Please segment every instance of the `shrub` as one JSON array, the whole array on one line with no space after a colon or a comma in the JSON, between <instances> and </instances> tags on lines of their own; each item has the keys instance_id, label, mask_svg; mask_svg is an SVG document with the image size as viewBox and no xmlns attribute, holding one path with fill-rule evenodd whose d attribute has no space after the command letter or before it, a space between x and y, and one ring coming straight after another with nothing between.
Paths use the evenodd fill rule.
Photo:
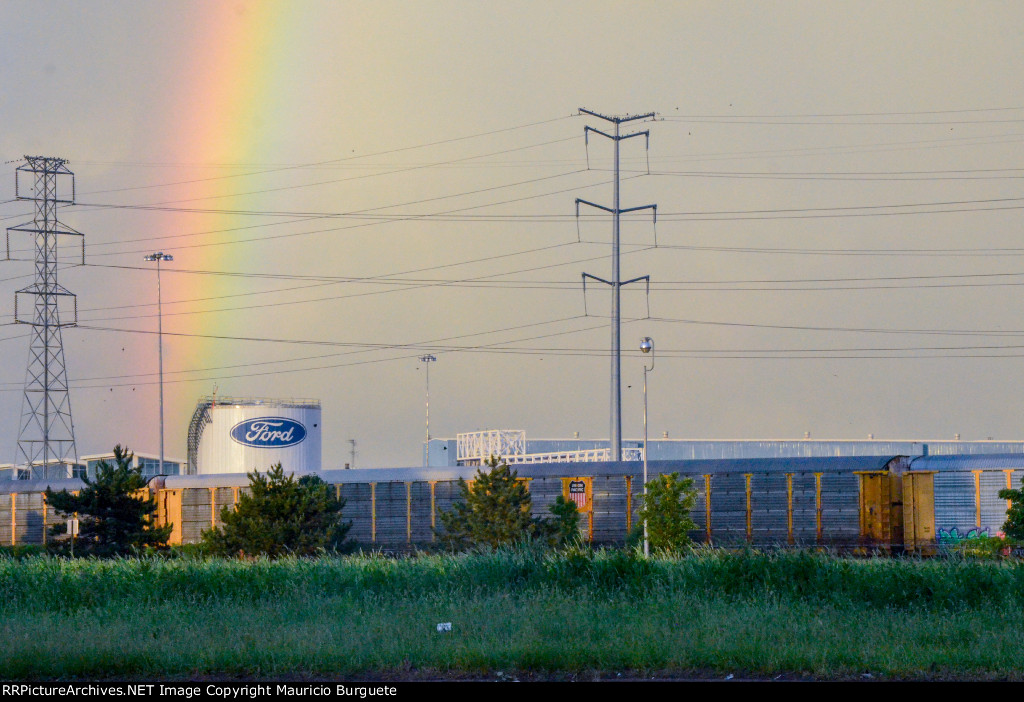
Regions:
<instances>
[{"instance_id":1,"label":"shrub","mask_svg":"<svg viewBox=\"0 0 1024 702\"><path fill-rule=\"evenodd\" d=\"M580 530L580 516L576 503L559 495L549 509L553 515L550 519L538 520L541 528L545 534L550 545L555 546L564 546L575 542L581 539Z\"/></svg>"},{"instance_id":2,"label":"shrub","mask_svg":"<svg viewBox=\"0 0 1024 702\"><path fill-rule=\"evenodd\" d=\"M140 469L131 467L133 454L118 444L114 449L114 465L104 461L99 463L95 479L82 478L87 486L74 496L66 491L54 492L48 488L45 494L47 502L59 513L66 516L77 514L80 521L75 547L81 554L105 556L128 554L145 548L165 545L171 533L172 525L156 528L154 524L158 501L146 492L146 481ZM68 546L68 540L58 541L54 548L62 550ZM50 532L55 536L64 532L65 527L58 525Z\"/></svg>"},{"instance_id":3,"label":"shrub","mask_svg":"<svg viewBox=\"0 0 1024 702\"><path fill-rule=\"evenodd\" d=\"M526 486L500 457L492 457L484 465L491 470L478 469L471 487L463 478L459 479L460 500L453 505L452 509L439 515L443 530L440 534L442 542L453 548L480 546L493 549L519 541L540 539L552 546L562 545L576 539L579 533L579 516L575 504L560 495L550 507L552 518L531 519L532 499Z\"/></svg>"},{"instance_id":4,"label":"shrub","mask_svg":"<svg viewBox=\"0 0 1024 702\"><path fill-rule=\"evenodd\" d=\"M455 503L450 511L440 513L439 517L444 529L441 535L443 541L455 548L477 545L493 548L520 540L533 538L538 526L531 518L531 497L525 485L517 479L517 473L497 457L492 456L484 464L491 469L486 472L482 468L478 469L471 488L462 477L458 482L461 500Z\"/></svg>"},{"instance_id":5,"label":"shrub","mask_svg":"<svg viewBox=\"0 0 1024 702\"><path fill-rule=\"evenodd\" d=\"M639 512L639 520L646 520L648 525L648 538L652 548L668 551L677 551L685 547L690 543L689 532L697 528L689 514L696 501L696 489L691 478L680 478L678 473L658 475L647 483L647 494L641 498L641 506Z\"/></svg>"},{"instance_id":6,"label":"shrub","mask_svg":"<svg viewBox=\"0 0 1024 702\"><path fill-rule=\"evenodd\" d=\"M999 491L997 496L1001 499L1005 499L1010 501L1010 506L1007 511L1007 518L1003 525L1002 530L1008 538L1016 540L1024 540L1024 490L1017 490L1006 488ZM1022 479L1022 487L1024 487L1024 479Z\"/></svg>"},{"instance_id":7,"label":"shrub","mask_svg":"<svg viewBox=\"0 0 1024 702\"><path fill-rule=\"evenodd\" d=\"M339 550L352 523L342 523L342 510L346 500L336 498L331 487L316 475L304 475L297 482L292 474L285 475L279 462L263 475L257 471L248 474L251 494L241 494L235 509L225 505L221 512L223 527L205 531L202 536L205 549L215 555L263 555L278 557L289 554L310 555L326 550Z\"/></svg>"}]
</instances>

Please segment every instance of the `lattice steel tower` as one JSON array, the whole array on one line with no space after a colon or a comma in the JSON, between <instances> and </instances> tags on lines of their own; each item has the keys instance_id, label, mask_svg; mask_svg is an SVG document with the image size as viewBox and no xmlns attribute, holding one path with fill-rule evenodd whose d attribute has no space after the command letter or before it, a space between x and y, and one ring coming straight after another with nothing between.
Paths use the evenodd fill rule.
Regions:
<instances>
[{"instance_id":1,"label":"lattice steel tower","mask_svg":"<svg viewBox=\"0 0 1024 702\"><path fill-rule=\"evenodd\" d=\"M10 232L29 233L34 239L35 280L33 284L15 293L15 322L32 326L16 459L15 463L27 467L30 478L68 477L68 467L77 457L61 329L77 323L77 297L58 283L58 238L63 235L79 237L84 264L84 236L57 221L58 204L74 204L74 174L66 168L66 159L26 156L25 163L16 169L15 194L17 199L35 201L35 211L33 221L7 229L7 260L11 255Z\"/></svg>"}]
</instances>

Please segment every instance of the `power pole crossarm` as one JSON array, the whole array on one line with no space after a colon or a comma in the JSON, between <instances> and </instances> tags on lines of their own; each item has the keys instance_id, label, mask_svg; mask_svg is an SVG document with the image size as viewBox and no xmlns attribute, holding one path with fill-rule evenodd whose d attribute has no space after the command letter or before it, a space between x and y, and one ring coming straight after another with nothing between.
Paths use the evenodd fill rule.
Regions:
<instances>
[{"instance_id":1,"label":"power pole crossarm","mask_svg":"<svg viewBox=\"0 0 1024 702\"><path fill-rule=\"evenodd\" d=\"M579 198L577 198L575 202L576 202L576 216L579 217L579 205L584 204L604 211L610 213L615 213L614 209L610 208Z\"/></svg>"},{"instance_id":2,"label":"power pole crossarm","mask_svg":"<svg viewBox=\"0 0 1024 702\"><path fill-rule=\"evenodd\" d=\"M656 223L657 204L650 204L646 205L629 208L623 208L619 210L619 213L626 213L645 210L649 209L653 210L653 216Z\"/></svg>"},{"instance_id":3,"label":"power pole crossarm","mask_svg":"<svg viewBox=\"0 0 1024 702\"><path fill-rule=\"evenodd\" d=\"M645 136L649 146L649 139L650 135L649 130L645 130L615 137L597 129L585 125L585 143L589 144L588 132L593 132L610 139L616 139L620 141L640 136Z\"/></svg>"},{"instance_id":4,"label":"power pole crossarm","mask_svg":"<svg viewBox=\"0 0 1024 702\"><path fill-rule=\"evenodd\" d=\"M631 116L619 117L608 116L595 112L586 109L587 108L577 108L580 113L589 115L611 122L618 124L644 119L652 119L657 115L654 112Z\"/></svg>"}]
</instances>

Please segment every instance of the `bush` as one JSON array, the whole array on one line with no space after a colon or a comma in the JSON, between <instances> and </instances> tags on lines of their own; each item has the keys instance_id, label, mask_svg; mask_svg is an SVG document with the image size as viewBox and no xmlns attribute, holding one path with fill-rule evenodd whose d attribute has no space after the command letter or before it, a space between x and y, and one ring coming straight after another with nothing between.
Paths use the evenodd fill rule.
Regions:
<instances>
[{"instance_id":1,"label":"bush","mask_svg":"<svg viewBox=\"0 0 1024 702\"><path fill-rule=\"evenodd\" d=\"M517 479L517 473L497 457L492 456L484 465L491 469L486 472L481 468L477 470L471 489L464 479L460 478L458 482L461 500L455 503L450 511L438 514L444 530L441 535L443 541L454 548L464 548L471 545L495 547L534 537L537 526L531 518L531 498L525 485Z\"/></svg>"},{"instance_id":2,"label":"bush","mask_svg":"<svg viewBox=\"0 0 1024 702\"><path fill-rule=\"evenodd\" d=\"M16 544L12 545L0 546L0 558L7 558L16 560L44 555L47 552L43 546L36 544Z\"/></svg>"},{"instance_id":3,"label":"bush","mask_svg":"<svg viewBox=\"0 0 1024 702\"><path fill-rule=\"evenodd\" d=\"M999 490L998 497L1002 499L1010 500L1010 506L1006 513L1007 518L1003 525L1002 530L1008 538L1016 540L1024 540L1024 490L1016 490L1008 488ZM1024 487L1024 479L1022 479L1022 487Z\"/></svg>"},{"instance_id":4,"label":"bush","mask_svg":"<svg viewBox=\"0 0 1024 702\"><path fill-rule=\"evenodd\" d=\"M998 535L996 536L981 536L963 540L947 549L947 552L969 558L996 559L1004 558L1010 554L1017 542Z\"/></svg>"},{"instance_id":5,"label":"bush","mask_svg":"<svg viewBox=\"0 0 1024 702\"><path fill-rule=\"evenodd\" d=\"M443 528L439 535L443 543L452 548L460 549L472 546L480 546L493 549L520 541L542 539L552 546L562 545L579 537L579 515L574 503L559 496L550 508L553 518L531 519L532 499L526 486L500 457L491 457L485 464L489 471L480 468L474 477L472 489L464 479L459 479L460 500L455 503L450 511L438 514Z\"/></svg>"},{"instance_id":6,"label":"bush","mask_svg":"<svg viewBox=\"0 0 1024 702\"><path fill-rule=\"evenodd\" d=\"M204 550L216 555L265 555L271 557L289 555L312 555L325 550L340 550L352 523L342 523L342 510L346 500L336 498L332 487L315 475L304 475L297 482L292 474L285 475L279 462L263 475L257 471L248 474L251 494L241 494L235 509L225 505L220 516L224 527L205 531L202 535Z\"/></svg>"},{"instance_id":7,"label":"bush","mask_svg":"<svg viewBox=\"0 0 1024 702\"><path fill-rule=\"evenodd\" d=\"M48 488L45 494L47 503L63 516L79 515L79 533L73 547L84 555L112 556L133 553L149 547L165 546L173 525L156 528L154 524L157 508L157 500L146 492L146 481L140 469L131 467L133 455L128 449L117 445L114 449L114 466L105 461L98 463L96 479L82 478L87 486L74 496L66 491L54 492ZM57 525L50 531L55 537L67 531L63 525ZM64 550L71 540L61 540L54 545L55 550Z\"/></svg>"},{"instance_id":8,"label":"bush","mask_svg":"<svg viewBox=\"0 0 1024 702\"><path fill-rule=\"evenodd\" d=\"M642 540L642 520L646 520L648 525L648 538L651 548L668 551L679 551L690 544L689 532L697 528L690 515L696 500L696 489L691 478L680 478L678 473L658 475L647 483L647 494L641 498L641 506L639 512L639 525Z\"/></svg>"},{"instance_id":9,"label":"bush","mask_svg":"<svg viewBox=\"0 0 1024 702\"><path fill-rule=\"evenodd\" d=\"M549 509L554 517L549 519L539 520L541 528L546 535L549 545L554 546L565 546L581 540L580 529L580 516L576 503L559 495Z\"/></svg>"}]
</instances>

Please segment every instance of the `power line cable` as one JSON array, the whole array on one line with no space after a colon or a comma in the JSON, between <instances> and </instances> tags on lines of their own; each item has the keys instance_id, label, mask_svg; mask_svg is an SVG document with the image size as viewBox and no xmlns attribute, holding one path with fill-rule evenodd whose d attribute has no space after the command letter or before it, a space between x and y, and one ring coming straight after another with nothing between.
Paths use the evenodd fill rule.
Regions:
<instances>
[{"instance_id":1,"label":"power line cable","mask_svg":"<svg viewBox=\"0 0 1024 702\"><path fill-rule=\"evenodd\" d=\"M380 173L326 180L309 183L275 187L234 193L168 200L137 206L139 208L179 203L230 198L300 189L388 175L426 169L431 167L450 164L535 148L580 139L578 135L569 137L477 155L397 169ZM77 203L71 206L76 207L76 212L84 212L95 211L98 206L87 203Z\"/></svg>"},{"instance_id":2,"label":"power line cable","mask_svg":"<svg viewBox=\"0 0 1024 702\"><path fill-rule=\"evenodd\" d=\"M211 380L221 380L231 378L261 376L297 372L305 372L396 360L419 357L424 349L438 353L445 352L466 352L486 349L493 345L486 344L464 347L439 347L435 345L425 345L421 347L407 344L378 345L376 350L417 349L412 355L380 359L372 359L298 369L289 369L225 376L165 381L170 383L191 382L203 382ZM292 341L253 337L229 337L213 335L183 334L173 334L179 336L284 343L296 343L304 345L342 345L342 342ZM581 329L556 332L503 343L513 343L576 333L604 328L604 323ZM148 331L97 327L78 325L82 328L103 331L127 333L156 334ZM116 387L130 385L152 385L160 381L138 383L126 383L118 385L103 384L95 386L76 386L79 387Z\"/></svg>"},{"instance_id":3,"label":"power line cable","mask_svg":"<svg viewBox=\"0 0 1024 702\"><path fill-rule=\"evenodd\" d=\"M164 187L233 178L239 178L284 171L310 168L330 164L336 164L366 158L397 153L483 137L565 120L579 116L574 114L566 116L537 121L520 125L410 146L311 163L279 166L240 174L229 174L221 176L165 183L86 192L82 195L87 195ZM145 165L144 163L88 161L79 161L77 163L103 165ZM161 164L176 167L190 164Z\"/></svg>"},{"instance_id":4,"label":"power line cable","mask_svg":"<svg viewBox=\"0 0 1024 702\"><path fill-rule=\"evenodd\" d=\"M690 124L700 124L780 126L936 126L1017 123L1024 122L1024 118L965 120L922 120L886 121L854 120L837 121L785 119L716 118L688 117L665 117L657 121Z\"/></svg>"},{"instance_id":5,"label":"power line cable","mask_svg":"<svg viewBox=\"0 0 1024 702\"><path fill-rule=\"evenodd\" d=\"M904 328L896 329L865 327L818 326L806 325L795 325L687 319L654 316L646 319L655 322L673 323L706 326L715 326L741 328L825 332L871 333L882 334L907 334L967 336L1024 336L1024 330L964 330ZM630 321L639 321L639 319L634 319Z\"/></svg>"},{"instance_id":6,"label":"power line cable","mask_svg":"<svg viewBox=\"0 0 1024 702\"><path fill-rule=\"evenodd\" d=\"M930 176L925 172L893 172L889 173L877 172L848 173L832 172L775 172L720 172L698 171L650 171L651 176L673 177L772 180L850 181L891 182L946 181L1023 179L1024 174L1010 172L1024 170L1024 169L979 169L972 171L932 171ZM990 173L990 175L968 175L971 173ZM637 170L625 172L647 172ZM995 173L1002 175L991 175Z\"/></svg>"},{"instance_id":7,"label":"power line cable","mask_svg":"<svg viewBox=\"0 0 1024 702\"><path fill-rule=\"evenodd\" d=\"M675 245L659 243L659 248L722 253L746 253L780 255L845 256L884 256L955 257L976 256L989 257L996 256L1000 257L1024 255L1024 248L987 248L919 249L828 249L794 248L742 247L705 246L695 245Z\"/></svg>"},{"instance_id":8,"label":"power line cable","mask_svg":"<svg viewBox=\"0 0 1024 702\"><path fill-rule=\"evenodd\" d=\"M386 221L400 221L405 219L451 221L516 221L526 219L530 221L549 221L557 223L575 221L576 215L568 213L548 214L537 213L524 215L509 214L503 215L486 214L458 215L462 212L562 193L567 190L560 190L520 198L433 213L425 212L401 213L367 216L365 211L349 213L309 213L247 210L211 210L172 208L160 208L178 212L240 216L267 216L271 217L300 216L306 219L382 219ZM689 221L694 217L707 217L723 215L775 214L860 211L992 204L1024 201L1024 197L1004 197L961 200L947 200L865 205L840 205L816 207L777 208L767 209L667 211L659 214L659 220ZM116 209L141 210L154 209L147 206L110 205ZM525 182L532 182L584 172L580 170ZM580 218L601 221L601 214L589 215L580 214ZM607 185L605 181L584 186L576 186L571 190ZM957 212L974 210L963 209L950 211ZM642 177L647 174L641 174L630 178ZM173 235L177 237L192 235Z\"/></svg>"},{"instance_id":9,"label":"power line cable","mask_svg":"<svg viewBox=\"0 0 1024 702\"><path fill-rule=\"evenodd\" d=\"M905 116L935 114L956 114L986 112L1024 111L1024 106L1016 107L974 108L946 110L910 111L901 112L897 111L878 112L824 113L768 114L739 115L721 114L691 115L675 115L675 117L686 118L692 117L711 118L808 118L817 117L821 118L844 117L893 116Z\"/></svg>"},{"instance_id":10,"label":"power line cable","mask_svg":"<svg viewBox=\"0 0 1024 702\"><path fill-rule=\"evenodd\" d=\"M258 242L262 242L303 236L364 228L392 222L419 221L424 218L418 216L398 216L393 219L317 229L305 231L271 235L266 237L237 239L229 241L171 246L167 250L171 251ZM527 196L449 210L432 215L460 212L547 197L568 192L577 192L581 190L608 184L603 181L583 186L579 186ZM98 254L92 256L113 256L146 252L148 248L130 251L110 252ZM621 180L626 180L644 176L631 176Z\"/></svg>"},{"instance_id":11,"label":"power line cable","mask_svg":"<svg viewBox=\"0 0 1024 702\"><path fill-rule=\"evenodd\" d=\"M337 342L342 346L352 346L354 350L269 361L252 362L222 366L165 371L168 375L200 372L290 363L364 353L380 350L380 344L369 346L362 344ZM537 327L564 323L584 318L583 314L546 321L530 323L483 331L419 341L408 344L386 346L389 350L396 348L422 348L428 345L480 336L486 336ZM156 376L158 373L143 373L139 374L78 378L77 382Z\"/></svg>"},{"instance_id":12,"label":"power line cable","mask_svg":"<svg viewBox=\"0 0 1024 702\"><path fill-rule=\"evenodd\" d=\"M675 157L660 155L657 162L694 162L732 160L745 160L768 157L775 158L796 158L806 156L822 156L846 154L946 148L961 146L972 146L1014 143L1024 140L1024 133L1005 133L1004 134L919 140L870 143L866 144L840 145L783 149L768 149L733 152L715 152L703 154L689 153L683 156Z\"/></svg>"},{"instance_id":13,"label":"power line cable","mask_svg":"<svg viewBox=\"0 0 1024 702\"><path fill-rule=\"evenodd\" d=\"M180 316L279 307L316 302L321 302L372 296L430 288L447 287L444 282L404 286L406 287L336 295L294 301L285 301L206 310L171 312L163 313L163 317ZM490 274L463 279L464 282L526 272L532 272L570 265L574 265L595 260L603 260L607 257L601 255L557 263L541 265L507 272ZM154 318L155 314L94 318L86 321L110 321L132 319ZM569 242L541 248L551 249L575 244L578 242ZM621 254L626 255L639 253L647 249L640 249Z\"/></svg>"}]
</instances>

